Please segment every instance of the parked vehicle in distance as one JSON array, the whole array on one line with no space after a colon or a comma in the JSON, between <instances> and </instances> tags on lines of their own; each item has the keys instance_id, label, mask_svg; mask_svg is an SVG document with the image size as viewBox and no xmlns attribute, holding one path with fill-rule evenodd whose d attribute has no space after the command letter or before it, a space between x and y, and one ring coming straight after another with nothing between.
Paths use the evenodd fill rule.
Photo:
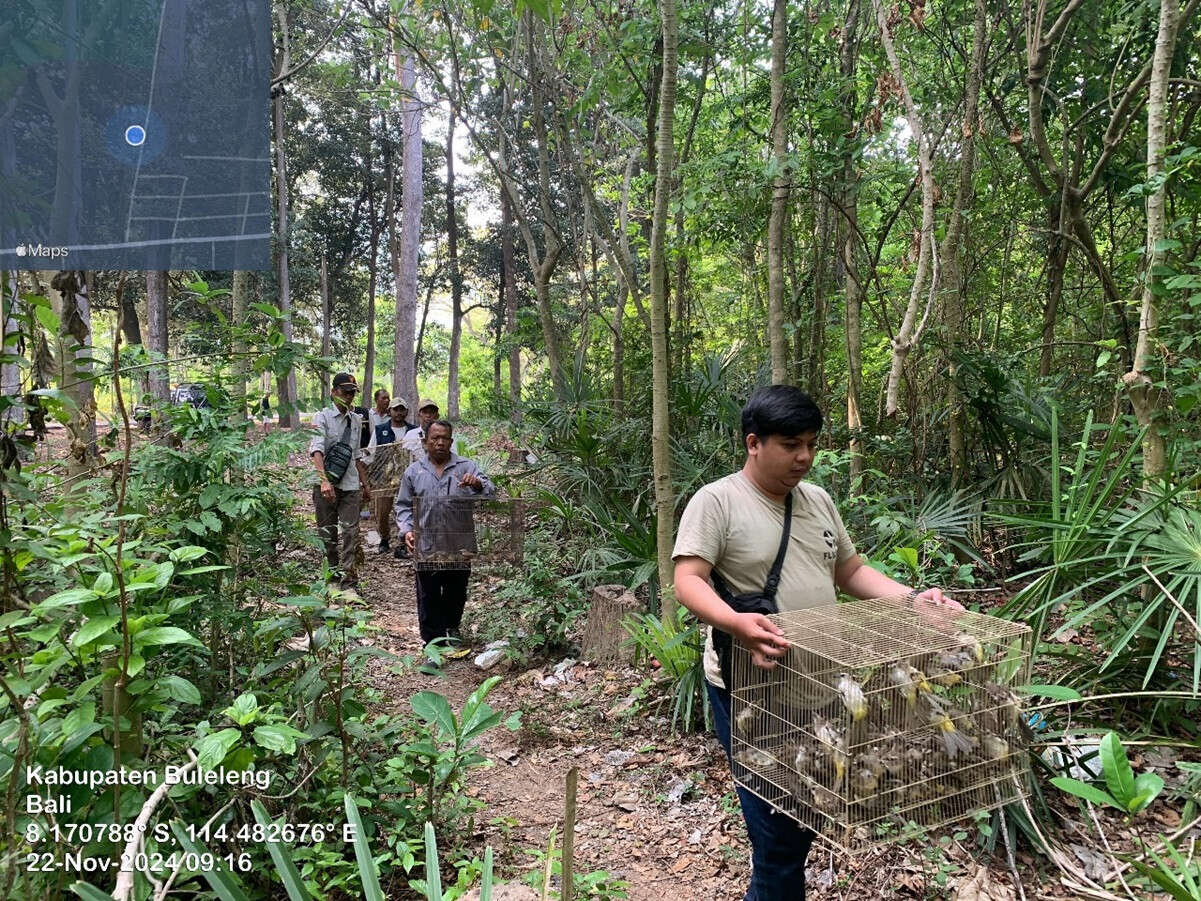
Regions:
<instances>
[{"instance_id":1,"label":"parked vehicle in distance","mask_svg":"<svg viewBox=\"0 0 1201 901\"><path fill-rule=\"evenodd\" d=\"M219 401L226 396L223 388L201 383L181 383L172 390L171 397L171 403L175 405L190 405L197 408L211 407L213 403Z\"/></svg>"}]
</instances>

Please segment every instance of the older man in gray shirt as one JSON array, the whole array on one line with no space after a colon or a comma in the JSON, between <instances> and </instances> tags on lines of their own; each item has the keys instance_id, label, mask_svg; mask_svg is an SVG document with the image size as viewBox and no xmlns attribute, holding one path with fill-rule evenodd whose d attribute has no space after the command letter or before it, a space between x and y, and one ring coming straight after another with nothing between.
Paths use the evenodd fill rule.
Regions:
<instances>
[{"instance_id":1,"label":"older man in gray shirt","mask_svg":"<svg viewBox=\"0 0 1201 901\"><path fill-rule=\"evenodd\" d=\"M426 455L407 467L394 503L398 531L416 560L415 572L419 627L423 643L442 637L457 638L466 601L471 559L477 549L474 530L474 498L495 496L495 487L473 462L452 452L453 427L447 420L437 420L428 426L426 433ZM415 530L414 499L419 513Z\"/></svg>"}]
</instances>

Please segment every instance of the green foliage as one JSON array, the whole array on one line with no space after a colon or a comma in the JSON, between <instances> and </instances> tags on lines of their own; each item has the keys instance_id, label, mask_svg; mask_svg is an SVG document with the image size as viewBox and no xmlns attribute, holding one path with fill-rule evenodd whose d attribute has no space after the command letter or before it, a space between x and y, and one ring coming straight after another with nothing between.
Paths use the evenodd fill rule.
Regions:
<instances>
[{"instance_id":1,"label":"green foliage","mask_svg":"<svg viewBox=\"0 0 1201 901\"><path fill-rule=\"evenodd\" d=\"M675 618L664 621L654 614L632 614L623 624L641 658L657 660L667 681L672 714L671 728L686 731L699 727L709 729L711 717L703 667L704 630L688 610L681 605L676 608Z\"/></svg>"},{"instance_id":2,"label":"green foliage","mask_svg":"<svg viewBox=\"0 0 1201 901\"><path fill-rule=\"evenodd\" d=\"M1102 740L1100 746L1100 758L1107 791L1071 777L1056 777L1051 779L1052 784L1064 791L1096 804L1113 807L1127 814L1136 814L1147 808L1164 789L1164 781L1157 773L1149 772L1134 776L1124 749L1116 733L1110 731Z\"/></svg>"}]
</instances>

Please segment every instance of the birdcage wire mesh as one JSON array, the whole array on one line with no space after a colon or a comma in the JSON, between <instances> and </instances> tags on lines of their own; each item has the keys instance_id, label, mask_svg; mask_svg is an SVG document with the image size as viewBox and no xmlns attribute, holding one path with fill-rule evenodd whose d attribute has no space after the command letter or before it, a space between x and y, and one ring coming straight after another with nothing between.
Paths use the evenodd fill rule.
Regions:
<instances>
[{"instance_id":1,"label":"birdcage wire mesh","mask_svg":"<svg viewBox=\"0 0 1201 901\"><path fill-rule=\"evenodd\" d=\"M535 505L523 498L489 497L462 495L427 495L413 498L413 518L416 548L413 559L421 568L433 569L504 563L520 564L523 559L526 518Z\"/></svg>"},{"instance_id":2,"label":"birdcage wire mesh","mask_svg":"<svg viewBox=\"0 0 1201 901\"><path fill-rule=\"evenodd\" d=\"M731 748L735 781L839 848L850 851L928 831L1014 801L1025 794L1028 766L1019 699L1012 688L1029 680L1031 632L1028 626L977 613L953 611L899 597L844 603L772 615L791 647L771 671L754 666L749 651L734 643L731 671Z\"/></svg>"},{"instance_id":3,"label":"birdcage wire mesh","mask_svg":"<svg viewBox=\"0 0 1201 901\"><path fill-rule=\"evenodd\" d=\"M405 471L415 458L414 453L398 441L378 446L374 449L366 466L368 487L374 492L395 494L398 490Z\"/></svg>"}]
</instances>

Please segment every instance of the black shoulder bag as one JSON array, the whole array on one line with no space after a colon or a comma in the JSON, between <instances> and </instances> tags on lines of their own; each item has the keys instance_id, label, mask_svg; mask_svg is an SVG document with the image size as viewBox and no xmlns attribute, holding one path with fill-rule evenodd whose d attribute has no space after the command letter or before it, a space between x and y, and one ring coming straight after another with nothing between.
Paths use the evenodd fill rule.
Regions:
<instances>
[{"instance_id":1,"label":"black shoulder bag","mask_svg":"<svg viewBox=\"0 0 1201 901\"><path fill-rule=\"evenodd\" d=\"M349 468L353 455L353 451L350 445L351 425L352 421L348 412L348 421L341 440L324 452L324 468L330 482L337 486Z\"/></svg>"},{"instance_id":2,"label":"black shoulder bag","mask_svg":"<svg viewBox=\"0 0 1201 901\"><path fill-rule=\"evenodd\" d=\"M762 591L736 595L732 593L727 583L715 569L711 571L711 579L716 592L726 604L739 613L757 613L766 615L777 613L778 609L775 599L781 574L782 565L787 551L791 526L793 496L791 490L785 499L784 523L779 547ZM713 634L713 644L718 656L722 680L727 690L731 690L731 661L732 635L714 627Z\"/></svg>"}]
</instances>

